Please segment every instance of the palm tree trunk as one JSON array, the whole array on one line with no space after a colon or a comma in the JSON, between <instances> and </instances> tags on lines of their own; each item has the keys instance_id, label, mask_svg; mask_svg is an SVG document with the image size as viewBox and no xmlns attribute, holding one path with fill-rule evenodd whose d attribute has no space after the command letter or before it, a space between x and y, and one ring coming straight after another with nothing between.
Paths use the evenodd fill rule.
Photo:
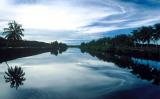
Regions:
<instances>
[{"instance_id":1,"label":"palm tree trunk","mask_svg":"<svg viewBox=\"0 0 160 99\"><path fill-rule=\"evenodd\" d=\"M7 62L6 60L5 62L9 69L9 67L10 67Z\"/></svg>"},{"instance_id":2,"label":"palm tree trunk","mask_svg":"<svg viewBox=\"0 0 160 99\"><path fill-rule=\"evenodd\" d=\"M6 48L8 48L9 40L7 40L7 43ZM9 69L9 67L10 67L7 62L6 60L5 62Z\"/></svg>"}]
</instances>

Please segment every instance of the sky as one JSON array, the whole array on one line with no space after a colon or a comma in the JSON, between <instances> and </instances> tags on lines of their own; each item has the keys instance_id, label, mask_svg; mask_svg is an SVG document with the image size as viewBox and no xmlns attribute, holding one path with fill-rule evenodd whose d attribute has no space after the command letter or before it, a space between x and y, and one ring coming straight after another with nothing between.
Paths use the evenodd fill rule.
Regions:
<instances>
[{"instance_id":1,"label":"sky","mask_svg":"<svg viewBox=\"0 0 160 99\"><path fill-rule=\"evenodd\" d=\"M113 36L118 34L127 33L131 32L134 29L141 26L145 26L152 25L156 23L160 23L160 0L0 0L0 29L1 33L6 26L7 27L8 22L14 20L21 24L25 30L24 35L25 35L23 39L28 40L34 40L48 42L54 41L56 40L71 44L78 44L84 41L88 41L93 39L97 39L106 36Z\"/></svg>"}]
</instances>

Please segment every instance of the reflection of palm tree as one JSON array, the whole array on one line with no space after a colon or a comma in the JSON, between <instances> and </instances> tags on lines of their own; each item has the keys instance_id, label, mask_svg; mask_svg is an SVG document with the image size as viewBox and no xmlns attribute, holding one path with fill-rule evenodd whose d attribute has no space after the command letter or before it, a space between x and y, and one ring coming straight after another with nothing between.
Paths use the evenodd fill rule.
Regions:
<instances>
[{"instance_id":1,"label":"reflection of palm tree","mask_svg":"<svg viewBox=\"0 0 160 99\"><path fill-rule=\"evenodd\" d=\"M21 27L23 26L19 24L14 21L9 23L8 24L9 27L8 28L4 28L3 36L4 34L5 36L5 38L9 40L22 40L22 37L20 36L24 36L22 32L25 30Z\"/></svg>"},{"instance_id":2,"label":"reflection of palm tree","mask_svg":"<svg viewBox=\"0 0 160 99\"><path fill-rule=\"evenodd\" d=\"M52 49L51 54L57 56L59 54L58 51L59 50L53 50Z\"/></svg>"},{"instance_id":3,"label":"reflection of palm tree","mask_svg":"<svg viewBox=\"0 0 160 99\"><path fill-rule=\"evenodd\" d=\"M8 82L6 83L10 82L10 87L12 88L16 88L16 89L21 85L23 85L23 81L27 80L24 78L25 73L23 71L21 67L19 67L15 66L14 68L10 67L8 67L8 71L6 72L5 73L4 77L6 82Z\"/></svg>"},{"instance_id":4,"label":"reflection of palm tree","mask_svg":"<svg viewBox=\"0 0 160 99\"><path fill-rule=\"evenodd\" d=\"M153 65L148 63L147 65L145 64L142 63L144 62L138 62L139 58L136 59L136 58L131 57L123 55L121 55L110 53L102 53L90 50L81 49L84 51L88 52L91 56L95 57L95 55L98 59L109 62L112 62L118 66L122 68L126 68L124 69L128 68L129 69L131 73L135 74L138 78L143 79L150 81L154 84L156 85L160 85L160 70L156 68L154 68L151 66L149 65Z\"/></svg>"}]
</instances>

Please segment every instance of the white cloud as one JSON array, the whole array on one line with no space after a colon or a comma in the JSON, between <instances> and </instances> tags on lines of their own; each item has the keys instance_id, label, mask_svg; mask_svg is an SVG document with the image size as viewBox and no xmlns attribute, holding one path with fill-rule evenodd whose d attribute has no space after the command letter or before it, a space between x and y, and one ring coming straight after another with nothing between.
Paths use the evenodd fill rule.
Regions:
<instances>
[{"instance_id":1,"label":"white cloud","mask_svg":"<svg viewBox=\"0 0 160 99\"><path fill-rule=\"evenodd\" d=\"M92 33L94 35L98 33L111 31L121 29L132 28L137 27L142 25L146 25L155 23L159 21L159 16L160 14L158 13L160 8L146 8L145 6L137 4L130 2L121 2L121 0L30 0L1 0L0 3L0 27L1 29L7 25L8 21L13 20L15 20L22 24L23 26L26 30L25 35L25 39L38 40L51 41L54 39L60 40L71 39L75 39L84 38L84 37L89 35L89 36L94 38L96 36L90 36ZM88 27L84 27L88 25L91 25ZM34 36L38 34L40 35L36 36Z\"/></svg>"}]
</instances>

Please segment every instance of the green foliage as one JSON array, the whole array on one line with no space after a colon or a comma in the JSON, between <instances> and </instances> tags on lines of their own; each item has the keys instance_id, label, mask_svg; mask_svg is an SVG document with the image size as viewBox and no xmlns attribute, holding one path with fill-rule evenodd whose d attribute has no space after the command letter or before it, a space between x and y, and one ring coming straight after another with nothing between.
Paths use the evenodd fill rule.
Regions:
<instances>
[{"instance_id":1,"label":"green foliage","mask_svg":"<svg viewBox=\"0 0 160 99\"><path fill-rule=\"evenodd\" d=\"M97 40L93 40L89 42L85 43L81 43L81 44L80 48L85 50L100 51L104 52L107 51L117 52L118 51L126 51L127 48L130 52L132 50L136 50L138 49L139 51L142 50L142 46L143 47L143 51L147 49L154 49L153 51L156 51L156 53L159 47L156 48L155 50L155 45L151 44L151 42L158 42L160 39L160 24L156 24L153 26L144 26L132 31L130 35L123 34L117 35L114 37L107 37L101 38ZM145 44L147 44L148 47L147 48ZM156 45L158 46L158 44Z\"/></svg>"},{"instance_id":2,"label":"green foliage","mask_svg":"<svg viewBox=\"0 0 160 99\"><path fill-rule=\"evenodd\" d=\"M55 48L56 49L60 49L67 48L67 45L64 43L60 43L62 42L58 43L58 41L55 41L50 43L51 47Z\"/></svg>"},{"instance_id":3,"label":"green foliage","mask_svg":"<svg viewBox=\"0 0 160 99\"><path fill-rule=\"evenodd\" d=\"M131 36L132 35L119 34L121 35L118 35L113 38L112 39L112 44L115 46L132 46L133 44L133 40Z\"/></svg>"},{"instance_id":4,"label":"green foliage","mask_svg":"<svg viewBox=\"0 0 160 99\"><path fill-rule=\"evenodd\" d=\"M154 27L154 31L152 36L152 40L155 42L158 42L160 38L160 24L155 24Z\"/></svg>"},{"instance_id":5,"label":"green foliage","mask_svg":"<svg viewBox=\"0 0 160 99\"><path fill-rule=\"evenodd\" d=\"M144 26L140 28L138 28L138 29L133 31L132 34L133 32L133 40L134 38L135 42L140 43L140 42L144 44L145 43L149 44L151 41L153 37L153 35L155 31L152 26L144 27Z\"/></svg>"},{"instance_id":6,"label":"green foliage","mask_svg":"<svg viewBox=\"0 0 160 99\"><path fill-rule=\"evenodd\" d=\"M63 43L60 42L59 44L56 40L55 42L51 42L50 44L52 49L53 49L51 52L51 54L53 54L57 56L57 55L62 53L63 52L67 49L67 45Z\"/></svg>"},{"instance_id":7,"label":"green foliage","mask_svg":"<svg viewBox=\"0 0 160 99\"><path fill-rule=\"evenodd\" d=\"M23 26L19 24L18 23L14 21L9 23L8 24L8 28L4 28L3 36L4 35L6 36L4 37L8 40L22 40L22 36L24 36L23 31L25 30L21 27Z\"/></svg>"}]
</instances>

